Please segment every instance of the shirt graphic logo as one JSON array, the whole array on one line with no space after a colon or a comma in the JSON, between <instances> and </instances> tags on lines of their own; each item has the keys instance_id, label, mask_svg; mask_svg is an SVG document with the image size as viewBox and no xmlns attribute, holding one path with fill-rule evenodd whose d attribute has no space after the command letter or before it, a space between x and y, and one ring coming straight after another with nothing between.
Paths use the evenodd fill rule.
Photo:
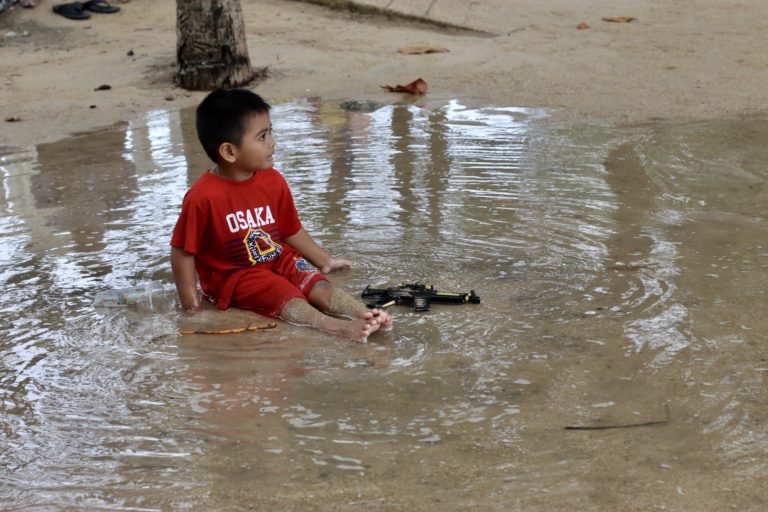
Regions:
<instances>
[{"instance_id":1,"label":"shirt graphic logo","mask_svg":"<svg viewBox=\"0 0 768 512\"><path fill-rule=\"evenodd\" d=\"M282 246L274 242L269 234L259 229L249 229L243 241L246 247L249 256L249 260L255 265L264 263L278 257L282 252Z\"/></svg>"},{"instance_id":2,"label":"shirt graphic logo","mask_svg":"<svg viewBox=\"0 0 768 512\"><path fill-rule=\"evenodd\" d=\"M301 272L314 272L318 271L318 269L302 257L294 257L295 265L296 269Z\"/></svg>"}]
</instances>

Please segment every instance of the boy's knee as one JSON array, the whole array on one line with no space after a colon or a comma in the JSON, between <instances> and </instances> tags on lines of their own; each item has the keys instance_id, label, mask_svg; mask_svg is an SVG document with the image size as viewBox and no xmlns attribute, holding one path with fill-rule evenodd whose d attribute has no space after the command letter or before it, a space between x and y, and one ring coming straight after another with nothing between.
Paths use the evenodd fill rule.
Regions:
<instances>
[{"instance_id":1,"label":"boy's knee","mask_svg":"<svg viewBox=\"0 0 768 512\"><path fill-rule=\"evenodd\" d=\"M312 291L316 290L320 292L330 294L334 287L326 280L321 280L316 282L313 286Z\"/></svg>"},{"instance_id":2,"label":"boy's knee","mask_svg":"<svg viewBox=\"0 0 768 512\"><path fill-rule=\"evenodd\" d=\"M311 303L326 312L330 308L332 295L334 290L333 286L327 281L323 280L315 283L309 293L308 298Z\"/></svg>"}]
</instances>

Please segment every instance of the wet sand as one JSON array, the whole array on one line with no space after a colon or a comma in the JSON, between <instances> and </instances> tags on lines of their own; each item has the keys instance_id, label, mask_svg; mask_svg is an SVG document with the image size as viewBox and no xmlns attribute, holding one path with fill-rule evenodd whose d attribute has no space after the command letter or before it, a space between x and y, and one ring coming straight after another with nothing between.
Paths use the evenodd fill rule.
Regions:
<instances>
[{"instance_id":1,"label":"wet sand","mask_svg":"<svg viewBox=\"0 0 768 512\"><path fill-rule=\"evenodd\" d=\"M423 315L398 306L396 329L359 344L280 322L276 329L224 337L176 334L176 328L232 328L250 323L251 313L210 311L193 319L179 317L175 308L101 311L91 306L94 291L149 279L170 280L167 243L183 194L208 163L195 141L192 110L151 112L129 122L21 151L0 153L5 184L0 230L3 327L0 331L0 461L0 482L10 507L171 510L422 510L761 511L766 500L765 346L768 260L765 205L768 121L765 116L698 123L650 123L636 127L564 123L532 109L470 108L455 101L436 111L401 105L368 112L344 110L335 102L307 101L275 105L273 114L279 138L276 166L285 170L307 228L327 248L356 262L355 270L330 276L350 292L368 285L423 280L450 291L478 290L482 304L438 307ZM635 425L606 430L566 430L567 426L601 427Z\"/></svg>"},{"instance_id":2,"label":"wet sand","mask_svg":"<svg viewBox=\"0 0 768 512\"><path fill-rule=\"evenodd\" d=\"M385 102L410 101L442 103L455 97L477 105L497 104L549 108L568 118L639 122L655 118L686 119L714 118L763 111L768 104L768 55L761 47L768 4L758 0L727 3L580 2L578 8L566 0L545 3L521 2L513 9L486 12L476 5L478 26L497 31L489 34L445 30L418 22L351 14L300 1L243 1L250 55L254 67L267 67L269 78L253 87L273 102L309 97L328 99L370 99ZM69 134L130 119L153 109L173 109L196 104L203 95L177 89L173 83L175 55L175 2L134 1L123 4L120 14L95 16L80 23L52 14L49 1L30 11L17 8L0 15L0 106L2 117L20 117L20 123L0 122L0 142L8 146L57 140ZM381 91L380 86L406 83L421 76L431 85L427 97L416 100ZM416 44L441 45L450 53L423 55L399 55L399 47ZM602 16L635 16L637 20L627 24L606 23ZM104 83L113 87L108 91L94 91ZM586 22L591 28L578 31L579 22Z\"/></svg>"}]
</instances>

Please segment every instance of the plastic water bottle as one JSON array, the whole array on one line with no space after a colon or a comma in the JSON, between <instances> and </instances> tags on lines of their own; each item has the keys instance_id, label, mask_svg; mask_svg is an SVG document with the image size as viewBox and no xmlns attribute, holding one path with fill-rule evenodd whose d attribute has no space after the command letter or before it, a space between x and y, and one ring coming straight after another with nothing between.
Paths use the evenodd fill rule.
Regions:
<instances>
[{"instance_id":1,"label":"plastic water bottle","mask_svg":"<svg viewBox=\"0 0 768 512\"><path fill-rule=\"evenodd\" d=\"M173 285L165 284L159 281L148 281L133 287L116 289L99 292L95 296L93 304L94 307L124 307L129 306L142 307L153 310L158 306L160 302L168 302L161 299L166 299L176 290Z\"/></svg>"}]
</instances>

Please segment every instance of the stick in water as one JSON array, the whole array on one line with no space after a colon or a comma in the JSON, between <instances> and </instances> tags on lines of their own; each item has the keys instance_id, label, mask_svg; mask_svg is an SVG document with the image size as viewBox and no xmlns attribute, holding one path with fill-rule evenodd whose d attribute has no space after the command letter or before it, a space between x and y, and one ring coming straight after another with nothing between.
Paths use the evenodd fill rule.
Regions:
<instances>
[{"instance_id":1,"label":"stick in water","mask_svg":"<svg viewBox=\"0 0 768 512\"><path fill-rule=\"evenodd\" d=\"M662 420L649 421L636 423L605 425L579 425L565 426L564 429L569 430L598 430L617 429L624 428L643 427L664 424L668 423L670 415L668 405L666 405L666 419Z\"/></svg>"},{"instance_id":2,"label":"stick in water","mask_svg":"<svg viewBox=\"0 0 768 512\"><path fill-rule=\"evenodd\" d=\"M276 327L276 323L271 322L267 323L262 323L254 324L244 327L235 328L231 329L213 330L179 330L178 332L183 335L190 334L210 334L217 335L242 333L248 331L254 331L266 329L272 329Z\"/></svg>"}]
</instances>

